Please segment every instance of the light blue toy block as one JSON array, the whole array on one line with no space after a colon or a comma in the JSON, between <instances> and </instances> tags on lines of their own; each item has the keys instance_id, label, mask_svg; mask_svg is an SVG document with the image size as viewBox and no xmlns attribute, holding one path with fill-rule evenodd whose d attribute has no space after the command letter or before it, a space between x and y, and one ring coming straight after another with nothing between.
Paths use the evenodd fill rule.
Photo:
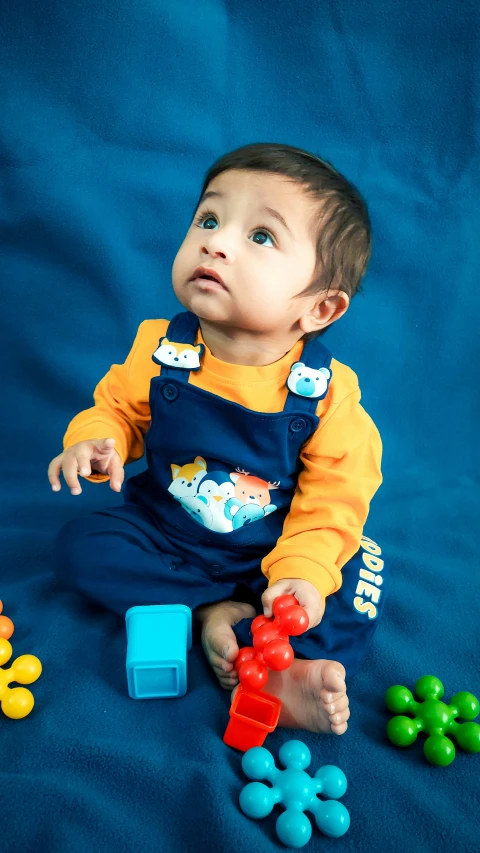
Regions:
<instances>
[{"instance_id":1,"label":"light blue toy block","mask_svg":"<svg viewBox=\"0 0 480 853\"><path fill-rule=\"evenodd\" d=\"M192 612L188 606L180 604L168 605L134 606L126 612L127 656L126 663L128 690L130 697L136 699L181 697L187 692L187 654L192 644Z\"/></svg>"}]
</instances>

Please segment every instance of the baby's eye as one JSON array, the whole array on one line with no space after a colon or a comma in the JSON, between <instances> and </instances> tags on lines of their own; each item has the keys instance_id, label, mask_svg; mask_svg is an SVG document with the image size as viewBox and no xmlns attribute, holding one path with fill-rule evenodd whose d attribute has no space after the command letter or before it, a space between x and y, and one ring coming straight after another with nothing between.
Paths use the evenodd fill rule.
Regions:
<instances>
[{"instance_id":1,"label":"baby's eye","mask_svg":"<svg viewBox=\"0 0 480 853\"><path fill-rule=\"evenodd\" d=\"M199 217L198 221L197 222L201 228L203 222L207 222L214 219L215 218L210 215L207 214L203 216L205 217ZM210 228L206 229L209 230L213 230Z\"/></svg>"},{"instance_id":2,"label":"baby's eye","mask_svg":"<svg viewBox=\"0 0 480 853\"><path fill-rule=\"evenodd\" d=\"M205 213L200 215L195 221L197 225L201 228L208 222L213 221L216 223L216 216L209 213ZM259 233L265 235L272 243L273 247L275 243L275 237L269 233L270 232L263 228L256 228L254 234ZM259 245L263 246L267 243L254 241ZM213 230L213 228L207 227L206 231L207 230Z\"/></svg>"},{"instance_id":3,"label":"baby's eye","mask_svg":"<svg viewBox=\"0 0 480 853\"><path fill-rule=\"evenodd\" d=\"M273 247L274 243L273 238L266 231L262 230L258 230L254 233L257 234L261 234L266 235L267 239L271 240ZM259 243L256 241L253 242L257 242L257 245L262 245L262 246L266 245L265 242Z\"/></svg>"}]
</instances>

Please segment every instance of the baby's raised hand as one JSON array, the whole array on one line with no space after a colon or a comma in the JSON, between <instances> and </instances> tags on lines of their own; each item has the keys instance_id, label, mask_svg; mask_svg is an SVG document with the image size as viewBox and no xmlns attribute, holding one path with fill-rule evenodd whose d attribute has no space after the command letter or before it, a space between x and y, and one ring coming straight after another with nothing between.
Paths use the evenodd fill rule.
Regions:
<instances>
[{"instance_id":1,"label":"baby's raised hand","mask_svg":"<svg viewBox=\"0 0 480 853\"><path fill-rule=\"evenodd\" d=\"M70 447L51 461L48 470L48 477L53 491L59 491L61 487L60 474L63 470L63 475L72 495L77 495L82 492L77 474L88 476L94 471L110 475L110 487L115 491L120 492L124 477L124 469L118 452L114 449L115 439L110 438L94 439L80 442Z\"/></svg>"},{"instance_id":2,"label":"baby's raised hand","mask_svg":"<svg viewBox=\"0 0 480 853\"><path fill-rule=\"evenodd\" d=\"M272 584L262 595L262 604L264 608L264 615L268 617L272 616L272 606L275 599L280 596L286 594L294 595L297 599L299 604L305 609L309 618L309 629L314 627L319 624L323 616L325 609L325 600L315 586L309 581L302 579L282 579Z\"/></svg>"}]
</instances>

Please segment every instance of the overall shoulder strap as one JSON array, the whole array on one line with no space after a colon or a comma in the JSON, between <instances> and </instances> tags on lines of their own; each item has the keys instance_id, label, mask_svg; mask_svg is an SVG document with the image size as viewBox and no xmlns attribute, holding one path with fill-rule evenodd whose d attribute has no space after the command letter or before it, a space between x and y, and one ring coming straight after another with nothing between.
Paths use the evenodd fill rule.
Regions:
<instances>
[{"instance_id":1,"label":"overall shoulder strap","mask_svg":"<svg viewBox=\"0 0 480 853\"><path fill-rule=\"evenodd\" d=\"M198 319L193 313L187 311L179 313L173 317L169 324L164 337L160 339L158 348L152 356L153 361L161 366L161 376L174 379L188 383L190 371L200 369L200 357L204 347L195 347L195 341L199 324ZM188 351L188 347L198 349L198 352ZM182 352L182 346L187 348Z\"/></svg>"},{"instance_id":2,"label":"overall shoulder strap","mask_svg":"<svg viewBox=\"0 0 480 853\"><path fill-rule=\"evenodd\" d=\"M302 361L309 367L313 369L318 369L321 367L329 368L332 359L332 355L322 342L318 336L305 344L302 354Z\"/></svg>"},{"instance_id":3,"label":"overall shoulder strap","mask_svg":"<svg viewBox=\"0 0 480 853\"><path fill-rule=\"evenodd\" d=\"M319 401L327 392L314 396L308 393L317 381L320 380L322 384L327 380L327 389L331 374L330 365L333 357L330 352L321 341L318 336L306 343L301 356L301 361L292 367L288 386L289 390L283 411L303 411L315 413ZM292 381L295 371L299 376L298 384ZM323 376L315 376L315 372L321 370ZM291 387L295 384L298 390L294 392Z\"/></svg>"},{"instance_id":4,"label":"overall shoulder strap","mask_svg":"<svg viewBox=\"0 0 480 853\"><path fill-rule=\"evenodd\" d=\"M165 337L172 342L190 344L194 344L199 324L198 319L194 314L188 311L177 313L170 321Z\"/></svg>"}]
</instances>

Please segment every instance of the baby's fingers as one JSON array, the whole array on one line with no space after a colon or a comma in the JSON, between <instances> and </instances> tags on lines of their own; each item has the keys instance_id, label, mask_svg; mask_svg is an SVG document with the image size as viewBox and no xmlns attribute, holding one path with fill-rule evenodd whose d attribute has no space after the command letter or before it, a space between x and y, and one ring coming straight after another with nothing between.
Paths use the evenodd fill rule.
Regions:
<instances>
[{"instance_id":1,"label":"baby's fingers","mask_svg":"<svg viewBox=\"0 0 480 853\"><path fill-rule=\"evenodd\" d=\"M120 492L124 479L124 468L117 452L113 452L112 457L108 464L107 472L110 477L110 487L115 491Z\"/></svg>"},{"instance_id":2,"label":"baby's fingers","mask_svg":"<svg viewBox=\"0 0 480 853\"><path fill-rule=\"evenodd\" d=\"M264 607L264 615L269 618L272 614L272 610L273 604L276 598L282 595L290 592L291 582L289 579L284 579L277 581L265 590L261 598L263 609Z\"/></svg>"},{"instance_id":3,"label":"baby's fingers","mask_svg":"<svg viewBox=\"0 0 480 853\"><path fill-rule=\"evenodd\" d=\"M60 454L51 461L48 468L48 478L51 485L53 491L58 491L61 489L60 474L62 467L62 462L63 454Z\"/></svg>"},{"instance_id":4,"label":"baby's fingers","mask_svg":"<svg viewBox=\"0 0 480 853\"><path fill-rule=\"evenodd\" d=\"M63 473L65 480L71 491L71 495L79 495L82 491L78 477L78 462L76 456L65 454L63 461Z\"/></svg>"},{"instance_id":5,"label":"baby's fingers","mask_svg":"<svg viewBox=\"0 0 480 853\"><path fill-rule=\"evenodd\" d=\"M316 597L312 600L307 597L300 600L300 596L297 594L297 600L299 600L299 604L305 609L309 619L308 629L316 627L322 620L325 607L323 599L320 596Z\"/></svg>"},{"instance_id":6,"label":"baby's fingers","mask_svg":"<svg viewBox=\"0 0 480 853\"><path fill-rule=\"evenodd\" d=\"M91 457L89 453L82 452L84 453L78 453L77 458L77 465L80 475L86 477L91 475L91 463L90 461Z\"/></svg>"}]
</instances>

